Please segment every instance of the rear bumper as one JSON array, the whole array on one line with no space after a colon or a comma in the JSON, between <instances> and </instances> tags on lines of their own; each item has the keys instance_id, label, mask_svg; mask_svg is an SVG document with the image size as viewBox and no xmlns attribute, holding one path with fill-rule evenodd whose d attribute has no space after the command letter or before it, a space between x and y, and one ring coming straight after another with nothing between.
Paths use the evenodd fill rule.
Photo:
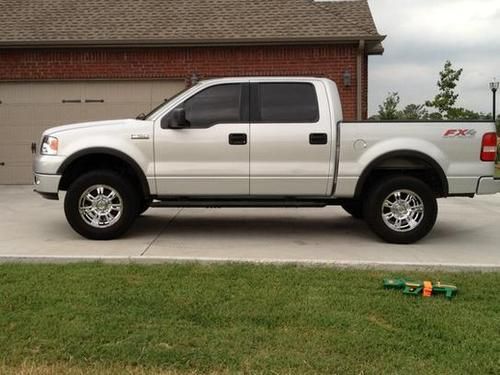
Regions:
<instances>
[{"instance_id":1,"label":"rear bumper","mask_svg":"<svg viewBox=\"0 0 500 375\"><path fill-rule=\"evenodd\" d=\"M61 175L50 175L34 173L34 190L43 196L49 199L57 199L59 187L59 183L61 179Z\"/></svg>"},{"instance_id":2,"label":"rear bumper","mask_svg":"<svg viewBox=\"0 0 500 375\"><path fill-rule=\"evenodd\" d=\"M483 177L479 179L479 181L477 189L477 194L479 195L483 195L500 193L500 179L496 179L492 177Z\"/></svg>"}]
</instances>

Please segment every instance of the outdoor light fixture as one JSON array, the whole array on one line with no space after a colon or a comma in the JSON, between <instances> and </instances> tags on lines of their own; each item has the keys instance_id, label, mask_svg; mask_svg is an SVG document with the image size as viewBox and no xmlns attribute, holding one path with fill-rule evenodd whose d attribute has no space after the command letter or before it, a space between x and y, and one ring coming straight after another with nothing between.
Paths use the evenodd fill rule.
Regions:
<instances>
[{"instance_id":1,"label":"outdoor light fixture","mask_svg":"<svg viewBox=\"0 0 500 375\"><path fill-rule=\"evenodd\" d=\"M493 120L496 121L496 92L498 91L500 84L496 79L495 77L491 83L490 81L489 87L493 94Z\"/></svg>"},{"instance_id":2,"label":"outdoor light fixture","mask_svg":"<svg viewBox=\"0 0 500 375\"><path fill-rule=\"evenodd\" d=\"M350 87L351 85L351 79L352 77L350 71L346 69L343 74L343 82L345 87Z\"/></svg>"},{"instance_id":3,"label":"outdoor light fixture","mask_svg":"<svg viewBox=\"0 0 500 375\"><path fill-rule=\"evenodd\" d=\"M193 72L190 78L190 80L191 86L192 86L196 85L199 81L199 79L198 75L194 72Z\"/></svg>"}]
</instances>

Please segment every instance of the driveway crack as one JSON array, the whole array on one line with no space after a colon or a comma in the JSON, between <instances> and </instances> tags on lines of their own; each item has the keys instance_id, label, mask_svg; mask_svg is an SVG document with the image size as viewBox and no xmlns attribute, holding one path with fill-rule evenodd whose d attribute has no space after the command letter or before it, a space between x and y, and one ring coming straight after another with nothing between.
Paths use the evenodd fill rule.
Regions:
<instances>
[{"instance_id":1,"label":"driveway crack","mask_svg":"<svg viewBox=\"0 0 500 375\"><path fill-rule=\"evenodd\" d=\"M140 255L140 257L144 256L145 254L154 244L165 231L169 226L179 215L184 209L185 208L181 208L173 215L161 229L155 237L147 246L142 252Z\"/></svg>"}]
</instances>

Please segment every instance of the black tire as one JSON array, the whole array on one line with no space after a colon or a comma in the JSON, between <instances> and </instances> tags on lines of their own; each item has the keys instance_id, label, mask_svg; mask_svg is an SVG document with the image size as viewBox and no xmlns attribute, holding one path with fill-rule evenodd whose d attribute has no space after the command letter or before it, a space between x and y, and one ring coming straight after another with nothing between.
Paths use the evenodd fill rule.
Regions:
<instances>
[{"instance_id":1,"label":"black tire","mask_svg":"<svg viewBox=\"0 0 500 375\"><path fill-rule=\"evenodd\" d=\"M144 200L138 204L138 209L137 216L139 216L146 212L150 207L153 200L147 199L145 200Z\"/></svg>"},{"instance_id":2,"label":"black tire","mask_svg":"<svg viewBox=\"0 0 500 375\"><path fill-rule=\"evenodd\" d=\"M367 200L364 206L364 216L367 223L376 234L384 240L390 243L401 244L408 244L416 242L426 236L432 229L436 221L438 210L437 200L431 188L425 183L413 177L397 176L386 180L382 180L369 191ZM420 202L423 206L423 213L413 208L413 212L420 212L413 217L414 220L403 219L403 222L408 224L404 231L395 229L398 225L397 219L400 217L394 214L393 210L401 209L404 213L406 207L416 207ZM391 201L392 194L398 191L402 192L400 197L405 198L412 194L415 198L405 207L398 206L394 208L390 208L383 205L387 198ZM383 212L387 215L385 220Z\"/></svg>"},{"instance_id":3,"label":"black tire","mask_svg":"<svg viewBox=\"0 0 500 375\"><path fill-rule=\"evenodd\" d=\"M81 176L71 184L67 192L64 203L65 214L69 223L74 230L81 235L89 239L96 240L109 240L117 238L124 234L130 227L133 223L136 217L138 209L138 198L132 184L125 178L111 171L101 170L87 173ZM112 188L119 195L118 199L121 204L121 210L119 215L116 215L117 209L113 213L116 217L116 222L106 227L96 227L86 222L80 213L79 207L81 198L87 190L99 185L103 185Z\"/></svg>"},{"instance_id":4,"label":"black tire","mask_svg":"<svg viewBox=\"0 0 500 375\"><path fill-rule=\"evenodd\" d=\"M363 207L362 202L355 200L350 201L346 202L340 206L353 217L356 219L363 219Z\"/></svg>"}]
</instances>

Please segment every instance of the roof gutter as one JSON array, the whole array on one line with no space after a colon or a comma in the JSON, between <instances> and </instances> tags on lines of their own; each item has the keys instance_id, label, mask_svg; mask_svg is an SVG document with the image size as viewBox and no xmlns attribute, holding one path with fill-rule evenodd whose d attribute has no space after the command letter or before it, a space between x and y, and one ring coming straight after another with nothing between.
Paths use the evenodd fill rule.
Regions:
<instances>
[{"instance_id":1,"label":"roof gutter","mask_svg":"<svg viewBox=\"0 0 500 375\"><path fill-rule=\"evenodd\" d=\"M363 65L366 54L365 49L365 40L360 40L359 43L357 57L357 69L356 67L357 75L357 89L356 94L357 92L357 96L356 117L359 122L363 119L363 105L362 107L363 95Z\"/></svg>"},{"instance_id":2,"label":"roof gutter","mask_svg":"<svg viewBox=\"0 0 500 375\"><path fill-rule=\"evenodd\" d=\"M151 40L147 39L141 40L89 40L73 41L69 40L51 41L0 41L0 48L80 48L84 47L89 48L132 47L186 47L241 46L274 45L289 45L318 44L357 44L358 40L362 39L375 44L382 42L386 37L382 35L371 36L324 38L326 37L312 38L266 38L244 39L220 39L172 40Z\"/></svg>"}]
</instances>

